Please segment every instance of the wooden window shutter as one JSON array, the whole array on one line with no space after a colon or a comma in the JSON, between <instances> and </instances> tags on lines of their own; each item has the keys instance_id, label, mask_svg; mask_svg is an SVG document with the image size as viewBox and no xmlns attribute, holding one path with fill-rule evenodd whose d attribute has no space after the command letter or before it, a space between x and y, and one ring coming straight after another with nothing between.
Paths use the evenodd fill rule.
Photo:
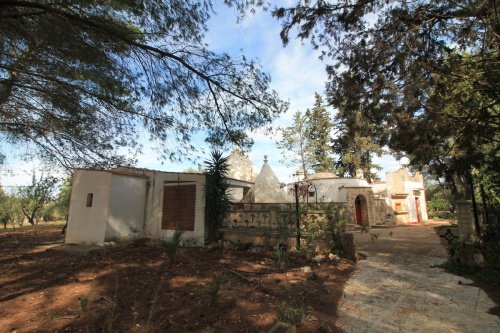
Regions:
<instances>
[{"instance_id":1,"label":"wooden window shutter","mask_svg":"<svg viewBox=\"0 0 500 333\"><path fill-rule=\"evenodd\" d=\"M194 231L195 221L196 188L196 185L182 185L164 186L162 222L162 229L169 230L173 230Z\"/></svg>"}]
</instances>

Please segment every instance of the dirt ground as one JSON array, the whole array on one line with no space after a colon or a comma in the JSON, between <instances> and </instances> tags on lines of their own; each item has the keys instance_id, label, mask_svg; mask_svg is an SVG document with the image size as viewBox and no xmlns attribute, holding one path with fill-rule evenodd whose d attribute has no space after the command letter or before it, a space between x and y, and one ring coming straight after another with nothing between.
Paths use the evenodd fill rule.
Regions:
<instances>
[{"instance_id":1,"label":"dirt ground","mask_svg":"<svg viewBox=\"0 0 500 333\"><path fill-rule=\"evenodd\" d=\"M319 266L303 257L293 257L289 267L311 266L312 272L307 273L297 269L289 269L285 274L276 268L273 252L259 253L200 248L182 248L176 257L175 262L171 262L160 245L139 241L124 247L108 248L104 251L92 251L88 254L72 254L51 249L55 243L62 242L60 228L51 227L43 230L0 232L0 332L198 332L264 332L273 327L284 301L293 302L295 309L304 305L306 317L297 327L299 332L339 332L335 325L337 306L347 280L355 268L354 264L343 260L337 263L326 260Z\"/></svg>"}]
</instances>

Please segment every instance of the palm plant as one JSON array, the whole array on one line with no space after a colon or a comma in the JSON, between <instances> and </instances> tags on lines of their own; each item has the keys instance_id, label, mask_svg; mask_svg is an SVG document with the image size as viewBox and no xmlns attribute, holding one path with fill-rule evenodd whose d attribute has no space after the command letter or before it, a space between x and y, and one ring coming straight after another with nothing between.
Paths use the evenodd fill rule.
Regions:
<instances>
[{"instance_id":1,"label":"palm plant","mask_svg":"<svg viewBox=\"0 0 500 333\"><path fill-rule=\"evenodd\" d=\"M226 179L229 167L228 158L222 156L222 152L217 150L211 151L211 158L204 161L206 180L205 190L206 196L205 216L206 222L206 240L209 242L217 241L220 237L219 229L222 225L222 223L226 214L230 208L230 203L228 189L229 186Z\"/></svg>"}]
</instances>

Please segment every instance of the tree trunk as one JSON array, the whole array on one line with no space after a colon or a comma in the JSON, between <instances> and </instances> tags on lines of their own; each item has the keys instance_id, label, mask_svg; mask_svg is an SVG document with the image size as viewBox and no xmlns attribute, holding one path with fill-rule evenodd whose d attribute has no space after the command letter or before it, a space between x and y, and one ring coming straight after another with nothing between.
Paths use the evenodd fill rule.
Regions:
<instances>
[{"instance_id":1,"label":"tree trunk","mask_svg":"<svg viewBox=\"0 0 500 333\"><path fill-rule=\"evenodd\" d=\"M467 200L471 200L472 194L470 189L469 182L467 175L457 175L456 180L457 178L457 182L462 189L463 191L463 199Z\"/></svg>"}]
</instances>

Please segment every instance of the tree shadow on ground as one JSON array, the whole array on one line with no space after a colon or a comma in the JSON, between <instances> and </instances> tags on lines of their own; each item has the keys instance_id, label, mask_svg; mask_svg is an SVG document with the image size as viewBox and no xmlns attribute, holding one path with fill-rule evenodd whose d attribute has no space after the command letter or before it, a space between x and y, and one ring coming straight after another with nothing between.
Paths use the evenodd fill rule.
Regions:
<instances>
[{"instance_id":1,"label":"tree shadow on ground","mask_svg":"<svg viewBox=\"0 0 500 333\"><path fill-rule=\"evenodd\" d=\"M159 244L144 245L141 241L127 246L81 255L49 250L40 250L40 243L61 241L60 229L36 235L24 235L12 242L0 233L0 310L3 315L0 324L6 331L43 332L83 331L88 332L144 332L219 331L246 332L265 331L271 328L277 319L277 310L281 306L284 295L281 285L291 284L293 293L305 293L310 318L317 318L316 322L306 321L301 327L301 331L315 331L321 325L326 325L334 330L335 316L338 301L341 297L344 284L355 266L347 262L335 265L329 263L315 269L313 273L294 272L282 273L273 267L272 253L258 253L223 251L209 251L204 248L189 248L180 250L174 262L170 262Z\"/></svg>"}]
</instances>

